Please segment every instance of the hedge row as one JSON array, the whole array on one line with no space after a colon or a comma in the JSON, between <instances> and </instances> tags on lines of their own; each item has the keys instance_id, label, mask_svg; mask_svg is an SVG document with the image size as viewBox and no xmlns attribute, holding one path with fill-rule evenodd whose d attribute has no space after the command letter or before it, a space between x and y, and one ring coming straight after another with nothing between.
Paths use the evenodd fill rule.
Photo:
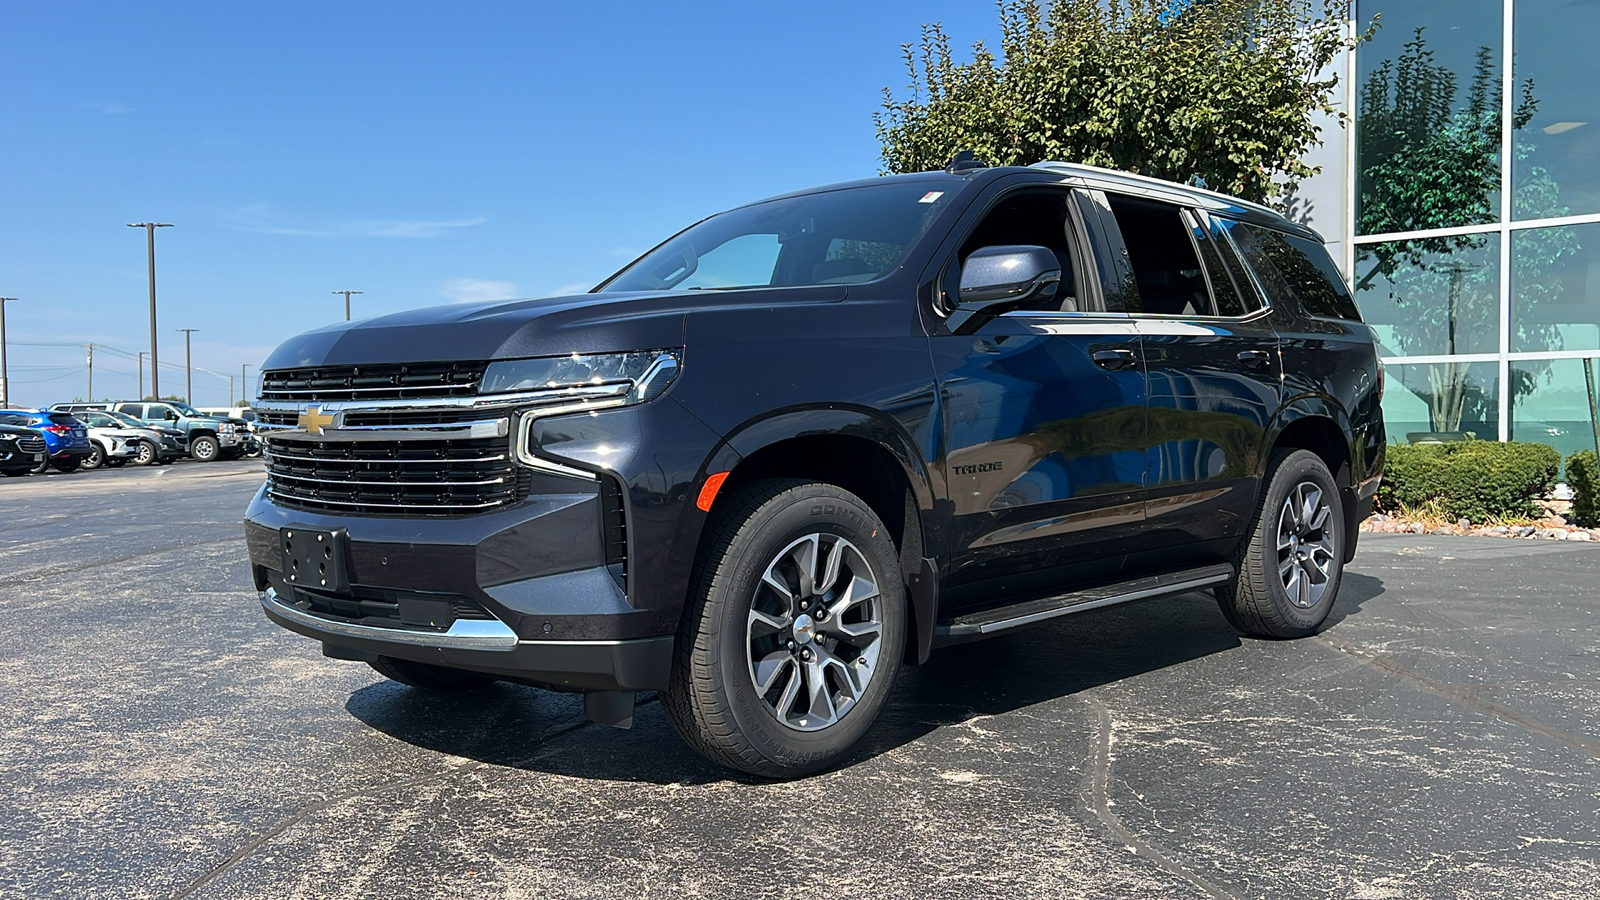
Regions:
<instances>
[{"instance_id":1,"label":"hedge row","mask_svg":"<svg viewBox=\"0 0 1600 900\"><path fill-rule=\"evenodd\" d=\"M1569 518L1572 523L1584 527L1600 526L1600 461L1593 450L1585 450L1572 455L1566 462L1566 483L1574 491L1573 506Z\"/></svg>"},{"instance_id":2,"label":"hedge row","mask_svg":"<svg viewBox=\"0 0 1600 900\"><path fill-rule=\"evenodd\" d=\"M1377 501L1380 508L1390 511L1436 502L1446 516L1480 522L1493 518L1535 517L1541 513L1533 501L1551 492L1561 465L1561 456L1547 444L1523 442L1465 441L1439 444L1390 445L1386 450L1386 466Z\"/></svg>"}]
</instances>

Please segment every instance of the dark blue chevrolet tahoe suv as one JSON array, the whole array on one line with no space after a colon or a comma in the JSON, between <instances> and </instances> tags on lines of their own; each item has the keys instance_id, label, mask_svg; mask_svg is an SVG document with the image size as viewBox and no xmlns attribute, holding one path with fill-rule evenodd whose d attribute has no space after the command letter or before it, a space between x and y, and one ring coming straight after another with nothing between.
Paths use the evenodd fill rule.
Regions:
<instances>
[{"instance_id":1,"label":"dark blue chevrolet tahoe suv","mask_svg":"<svg viewBox=\"0 0 1600 900\"><path fill-rule=\"evenodd\" d=\"M264 365L257 426L267 435L267 480L248 508L246 528L253 577L270 620L322 642L326 656L367 662L386 677L421 688L458 691L500 680L584 693L591 719L628 726L638 691L658 691L677 731L711 761L767 777L803 776L844 760L882 712L901 665L926 663L932 650L1086 610L1168 594L1212 590L1229 622L1247 634L1281 639L1313 634L1325 623L1381 475L1385 440L1375 344L1318 235L1261 206L1165 182L1067 163L995 168L959 161L945 171L881 178L789 194L713 216L673 236L586 295L417 310L313 331L284 343Z\"/></svg>"}]
</instances>

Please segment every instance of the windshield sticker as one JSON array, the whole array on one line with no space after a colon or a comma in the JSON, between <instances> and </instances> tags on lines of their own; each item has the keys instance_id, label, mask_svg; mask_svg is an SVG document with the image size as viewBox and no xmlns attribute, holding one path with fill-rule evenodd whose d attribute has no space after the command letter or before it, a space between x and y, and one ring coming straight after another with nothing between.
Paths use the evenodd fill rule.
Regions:
<instances>
[{"instance_id":1,"label":"windshield sticker","mask_svg":"<svg viewBox=\"0 0 1600 900\"><path fill-rule=\"evenodd\" d=\"M929 204L936 202L945 193L941 191L929 191L920 198L918 203Z\"/></svg>"}]
</instances>

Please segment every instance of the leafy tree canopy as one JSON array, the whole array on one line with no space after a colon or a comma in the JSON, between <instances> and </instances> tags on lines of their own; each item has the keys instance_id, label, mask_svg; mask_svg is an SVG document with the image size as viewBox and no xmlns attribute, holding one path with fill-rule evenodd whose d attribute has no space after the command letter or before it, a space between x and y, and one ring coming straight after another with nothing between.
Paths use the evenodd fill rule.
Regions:
<instances>
[{"instance_id":1,"label":"leafy tree canopy","mask_svg":"<svg viewBox=\"0 0 1600 900\"><path fill-rule=\"evenodd\" d=\"M961 148L995 164L1028 164L1046 159L1080 162L1205 186L1259 202L1283 201L1298 181L1317 172L1301 160L1321 140L1311 114L1320 111L1344 117L1328 104L1338 79L1328 66L1341 50L1354 45L1343 21L1344 0L1055 0L1044 14L1036 0L998 0L1002 36L998 55L979 42L969 63L955 61L948 36L938 24L924 25L920 45L903 46L911 80L905 100L886 88L883 108L875 117L885 173L940 169Z\"/></svg>"}]
</instances>

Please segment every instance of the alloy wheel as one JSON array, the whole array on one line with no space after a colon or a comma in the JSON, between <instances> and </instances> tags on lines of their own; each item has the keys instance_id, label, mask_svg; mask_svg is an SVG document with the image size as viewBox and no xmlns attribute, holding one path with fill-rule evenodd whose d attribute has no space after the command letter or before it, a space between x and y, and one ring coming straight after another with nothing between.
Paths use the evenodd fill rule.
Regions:
<instances>
[{"instance_id":1,"label":"alloy wheel","mask_svg":"<svg viewBox=\"0 0 1600 900\"><path fill-rule=\"evenodd\" d=\"M1309 481L1302 481L1290 490L1280 514L1277 535L1278 570L1289 599L1297 608L1308 609L1318 605L1326 592L1337 552L1329 526L1333 514L1323 487Z\"/></svg>"},{"instance_id":2,"label":"alloy wheel","mask_svg":"<svg viewBox=\"0 0 1600 900\"><path fill-rule=\"evenodd\" d=\"M789 544L768 563L752 599L747 622L747 650L750 675L758 693L779 722L798 731L817 731L833 725L850 712L866 691L879 666L884 611L878 577L858 547L836 534L812 533Z\"/></svg>"}]
</instances>

